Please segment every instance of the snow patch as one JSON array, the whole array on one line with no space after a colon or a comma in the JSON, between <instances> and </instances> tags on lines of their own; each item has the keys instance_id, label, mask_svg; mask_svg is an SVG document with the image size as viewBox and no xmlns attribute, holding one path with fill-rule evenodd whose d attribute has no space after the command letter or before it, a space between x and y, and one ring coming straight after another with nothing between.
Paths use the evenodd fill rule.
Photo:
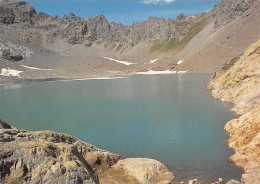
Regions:
<instances>
[{"instance_id":1,"label":"snow patch","mask_svg":"<svg viewBox=\"0 0 260 184\"><path fill-rule=\"evenodd\" d=\"M77 79L72 79L75 81L92 80L107 80L118 79L122 79L127 77L100 77L98 78L87 78Z\"/></svg>"},{"instance_id":2,"label":"snow patch","mask_svg":"<svg viewBox=\"0 0 260 184\"><path fill-rule=\"evenodd\" d=\"M157 59L151 60L150 61L151 65L152 64L158 61L158 57Z\"/></svg>"},{"instance_id":3,"label":"snow patch","mask_svg":"<svg viewBox=\"0 0 260 184\"><path fill-rule=\"evenodd\" d=\"M181 74L187 73L187 71L179 71L176 73Z\"/></svg>"},{"instance_id":4,"label":"snow patch","mask_svg":"<svg viewBox=\"0 0 260 184\"><path fill-rule=\"evenodd\" d=\"M186 71L172 71L168 70L162 71L156 71L148 69L148 71L144 72L138 72L135 74L142 75L149 75L164 74L184 74L188 72Z\"/></svg>"},{"instance_id":5,"label":"snow patch","mask_svg":"<svg viewBox=\"0 0 260 184\"><path fill-rule=\"evenodd\" d=\"M9 68L2 68L1 73L0 75L5 76L12 76L19 77L19 74L23 72L23 71L14 70Z\"/></svg>"},{"instance_id":6,"label":"snow patch","mask_svg":"<svg viewBox=\"0 0 260 184\"><path fill-rule=\"evenodd\" d=\"M56 81L62 82L77 81L94 80L107 80L120 79L124 79L128 77L95 77L97 78L93 77L91 78L86 78L72 79L64 79L58 80ZM57 82L55 81L47 81L50 82Z\"/></svg>"},{"instance_id":7,"label":"snow patch","mask_svg":"<svg viewBox=\"0 0 260 184\"><path fill-rule=\"evenodd\" d=\"M178 72L174 71L167 70L163 71L158 71L148 70L150 71L142 72L138 72L135 74L142 75L148 75L163 74L174 74Z\"/></svg>"},{"instance_id":8,"label":"snow patch","mask_svg":"<svg viewBox=\"0 0 260 184\"><path fill-rule=\"evenodd\" d=\"M28 66L24 65L19 65L25 68L36 70L48 71L52 71L54 69L45 69L33 67Z\"/></svg>"},{"instance_id":9,"label":"snow patch","mask_svg":"<svg viewBox=\"0 0 260 184\"><path fill-rule=\"evenodd\" d=\"M107 57L102 57L109 60L114 61L121 64L128 65L132 65L137 63L131 63L126 61L122 61L111 58Z\"/></svg>"},{"instance_id":10,"label":"snow patch","mask_svg":"<svg viewBox=\"0 0 260 184\"><path fill-rule=\"evenodd\" d=\"M183 61L184 60L180 60L177 64L178 65L180 65Z\"/></svg>"}]
</instances>

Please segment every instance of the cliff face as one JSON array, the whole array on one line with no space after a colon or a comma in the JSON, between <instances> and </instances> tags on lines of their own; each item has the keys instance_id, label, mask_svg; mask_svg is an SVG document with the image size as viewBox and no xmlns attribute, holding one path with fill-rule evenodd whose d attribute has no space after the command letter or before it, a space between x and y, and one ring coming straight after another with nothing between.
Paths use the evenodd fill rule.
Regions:
<instances>
[{"instance_id":1,"label":"cliff face","mask_svg":"<svg viewBox=\"0 0 260 184\"><path fill-rule=\"evenodd\" d=\"M30 5L28 3L17 0L2 0L0 3L0 18L1 32L16 37L16 38L44 46L48 46L57 42L63 42L71 45L80 44L89 47L95 43L99 43L108 44L117 43L120 48L127 48L135 45L142 41L152 42L152 44L157 43L165 43L173 39L177 41L180 41L190 34L195 29L194 25L201 26L200 22L210 17L215 17L214 20L216 27L224 25L241 15L255 3L255 0L243 1L245 0L224 1L213 9L211 12L197 15L193 17L187 17L182 14L175 20L151 17L146 21L138 23L135 23L131 26L127 26L115 23L109 23L103 15L94 15L85 20L72 13L68 16L60 17L53 17L41 12L37 14L34 8Z\"/></svg>"},{"instance_id":2,"label":"cliff face","mask_svg":"<svg viewBox=\"0 0 260 184\"><path fill-rule=\"evenodd\" d=\"M82 44L89 47L96 42L102 43L121 42L128 45L136 44L143 40L148 41L158 41L166 42L174 36L179 36L186 33L184 30L195 20L189 17L182 16L176 21L150 17L147 21L140 23L135 23L131 26L127 26L120 24L112 23L110 24L103 15L95 15L91 16L86 20L76 16L72 12L69 16L59 17L52 17L46 14L42 13L37 14L34 8L25 2L4 0L0 2L0 22L2 31L8 34L13 35L20 39L39 44L51 44L59 40L63 41L72 45L77 44ZM25 29L27 33L22 33ZM22 31L17 31L17 29Z\"/></svg>"},{"instance_id":3,"label":"cliff face","mask_svg":"<svg viewBox=\"0 0 260 184\"><path fill-rule=\"evenodd\" d=\"M230 139L228 140L228 144L236 153L230 157L230 161L242 168L243 168L245 173L242 176L241 182L251 184L260 183L260 111L260 40L259 40L253 44L244 52L242 56L235 58L229 62L221 69L216 72L207 86L212 92L213 96L222 100L231 102L235 104L234 110L237 114L241 115L238 119L232 120L226 124L225 129L230 135Z\"/></svg>"},{"instance_id":4,"label":"cliff face","mask_svg":"<svg viewBox=\"0 0 260 184\"><path fill-rule=\"evenodd\" d=\"M225 25L237 17L241 16L244 12L250 8L257 0L223 0L222 3L215 7L214 11L215 13L216 18L215 20L215 24L217 27Z\"/></svg>"}]
</instances>

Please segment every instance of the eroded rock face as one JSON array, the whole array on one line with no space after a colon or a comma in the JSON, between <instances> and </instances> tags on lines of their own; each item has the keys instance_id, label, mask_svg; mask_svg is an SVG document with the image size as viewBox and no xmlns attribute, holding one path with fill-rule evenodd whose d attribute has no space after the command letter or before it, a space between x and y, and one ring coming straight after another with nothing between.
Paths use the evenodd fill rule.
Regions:
<instances>
[{"instance_id":1,"label":"eroded rock face","mask_svg":"<svg viewBox=\"0 0 260 184\"><path fill-rule=\"evenodd\" d=\"M155 184L169 184L174 178L174 174L167 169L166 166L156 160L143 158L128 158L130 159L121 160L109 170L99 176L100 178L100 183L103 184L119 184L123 183L132 184L148 184L146 183Z\"/></svg>"},{"instance_id":2,"label":"eroded rock face","mask_svg":"<svg viewBox=\"0 0 260 184\"><path fill-rule=\"evenodd\" d=\"M215 73L212 79L209 83L208 88L212 90L213 96L222 100L232 102L237 105L232 109L242 117L232 120L226 124L225 129L230 135L230 138L227 144L237 153L229 158L231 162L244 169L241 182L248 184L253 184L260 183L260 110L260 39L257 42L253 44L246 50L242 56L229 62L220 70ZM228 183L236 183L235 181L231 181Z\"/></svg>"},{"instance_id":3,"label":"eroded rock face","mask_svg":"<svg viewBox=\"0 0 260 184\"><path fill-rule=\"evenodd\" d=\"M2 0L1 3L2 3L0 7L0 22L2 22L6 24L9 24L20 23L29 25L33 23L33 19L37 14L34 8L27 3L23 1L15 0Z\"/></svg>"},{"instance_id":4,"label":"eroded rock face","mask_svg":"<svg viewBox=\"0 0 260 184\"><path fill-rule=\"evenodd\" d=\"M7 183L99 183L97 174L105 171L117 162L119 156L103 150L99 149L92 145L86 143L68 135L58 133L50 131L32 132L16 129L1 121L0 138L0 182Z\"/></svg>"},{"instance_id":5,"label":"eroded rock face","mask_svg":"<svg viewBox=\"0 0 260 184\"><path fill-rule=\"evenodd\" d=\"M190 31L190 27L201 20L201 15L196 18L186 17L182 13L176 21L170 19L166 19L151 17L146 21L139 23L135 23L131 26L114 23L109 23L103 15L93 15L88 18L88 20L78 17L72 13L68 16L60 17L55 16L55 17L50 16L41 12L37 14L34 8L26 2L15 0L2 0L0 3L0 31L16 38L37 44L46 45L61 41L66 42L72 45L81 44L89 47L94 43L119 43L126 46L138 44L140 41L157 42L166 42L173 38L180 39Z\"/></svg>"},{"instance_id":6,"label":"eroded rock face","mask_svg":"<svg viewBox=\"0 0 260 184\"><path fill-rule=\"evenodd\" d=\"M10 42L7 42L0 39L0 57L1 57L8 60L13 61L19 61L23 59L27 59L32 55L32 51L31 51L27 48L23 46L17 45Z\"/></svg>"},{"instance_id":7,"label":"eroded rock face","mask_svg":"<svg viewBox=\"0 0 260 184\"><path fill-rule=\"evenodd\" d=\"M251 7L256 0L224 0L215 8L216 14L215 25L218 27L224 25L225 25L237 17L240 16L247 10Z\"/></svg>"},{"instance_id":8,"label":"eroded rock face","mask_svg":"<svg viewBox=\"0 0 260 184\"><path fill-rule=\"evenodd\" d=\"M248 112L258 106L260 101L260 61L259 63L260 57L260 40L253 44L245 51L243 55L228 62L222 69L217 71L212 78L209 84L208 83L208 88L212 90L212 93L215 98L219 98L223 101L227 101L231 102L235 104L234 110L240 115L242 115Z\"/></svg>"}]
</instances>

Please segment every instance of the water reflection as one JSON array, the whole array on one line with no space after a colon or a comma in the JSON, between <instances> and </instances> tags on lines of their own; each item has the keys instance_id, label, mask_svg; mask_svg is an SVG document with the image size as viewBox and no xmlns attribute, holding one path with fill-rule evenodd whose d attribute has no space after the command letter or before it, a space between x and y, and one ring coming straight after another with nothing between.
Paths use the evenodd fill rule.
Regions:
<instances>
[{"instance_id":1,"label":"water reflection","mask_svg":"<svg viewBox=\"0 0 260 184\"><path fill-rule=\"evenodd\" d=\"M6 89L17 89L22 87L22 84L13 84L11 85L3 85L3 88Z\"/></svg>"}]
</instances>

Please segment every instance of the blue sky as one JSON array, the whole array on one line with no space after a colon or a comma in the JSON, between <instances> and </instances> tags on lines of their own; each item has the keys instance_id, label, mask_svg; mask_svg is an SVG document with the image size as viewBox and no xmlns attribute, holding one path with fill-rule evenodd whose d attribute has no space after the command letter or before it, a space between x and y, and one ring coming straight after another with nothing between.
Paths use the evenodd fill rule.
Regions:
<instances>
[{"instance_id":1,"label":"blue sky","mask_svg":"<svg viewBox=\"0 0 260 184\"><path fill-rule=\"evenodd\" d=\"M57 15L61 17L72 12L78 16L82 17L86 19L91 15L96 14L101 14L105 15L109 22L115 21L116 23L120 22L124 24L130 25L134 22L138 22L146 20L150 16L168 18L175 19L181 13L188 16L191 16L204 11L207 11L213 8L215 4L217 4L222 0L24 0L29 3L35 7L37 12L41 11L48 14L53 16Z\"/></svg>"}]
</instances>

